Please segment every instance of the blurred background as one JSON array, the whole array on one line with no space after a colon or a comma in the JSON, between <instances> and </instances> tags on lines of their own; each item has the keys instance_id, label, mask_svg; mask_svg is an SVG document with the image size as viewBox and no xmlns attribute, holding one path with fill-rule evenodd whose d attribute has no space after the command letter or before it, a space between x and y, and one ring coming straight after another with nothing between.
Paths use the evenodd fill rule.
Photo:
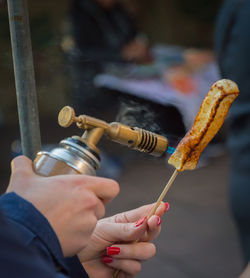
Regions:
<instances>
[{"instance_id":1,"label":"blurred background","mask_svg":"<svg viewBox=\"0 0 250 278\"><path fill-rule=\"evenodd\" d=\"M28 2L39 111L42 144L44 149L50 148L65 137L82 134L76 126L64 129L57 125L57 114L64 105L73 105L78 113L87 114L111 121L119 120L128 124L135 125L163 134L170 138L173 145L182 137L190 126L204 95L219 75L213 54L213 42L215 20L222 2L218 0L156 0L120 0L119 9L115 10L113 0L90 0L74 1L64 0L44 1L34 0ZM205 153L196 171L180 173L166 199L171 204L171 209L162 220L162 233L155 243L158 250L157 254L151 261L146 263L139 277L150 278L154 275L158 277L184 278L217 277L237 277L241 271L242 261L236 230L230 212L228 202L228 182L229 168L228 157L224 142L226 131L225 126L210 148L209 152ZM117 179L121 187L120 195L107 207L107 215L126 210L155 201L173 171L167 164L166 158L156 159L103 140L100 145L102 156L102 168L98 174ZM13 67L6 1L2 0L0 4L0 74L1 78L0 111L0 125L2 148L0 160L0 188L3 193L8 184L11 158L21 153ZM101 40L98 32L105 33Z\"/></svg>"}]
</instances>

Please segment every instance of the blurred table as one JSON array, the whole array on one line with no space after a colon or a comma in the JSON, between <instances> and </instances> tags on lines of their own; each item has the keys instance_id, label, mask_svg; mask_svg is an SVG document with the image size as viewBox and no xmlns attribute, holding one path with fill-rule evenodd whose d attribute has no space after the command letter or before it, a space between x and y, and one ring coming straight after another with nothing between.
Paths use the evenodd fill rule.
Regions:
<instances>
[{"instance_id":1,"label":"blurred table","mask_svg":"<svg viewBox=\"0 0 250 278\"><path fill-rule=\"evenodd\" d=\"M156 46L152 49L153 63L148 65L122 64L108 64L103 73L96 76L94 82L96 86L118 91L122 93L130 94L143 99L167 106L172 105L178 109L182 115L184 124L188 130L191 127L202 101L212 84L220 78L217 65L214 61L201 61L202 65L195 69L193 67L197 59L195 53L189 62L185 57L186 50L179 47ZM185 86L189 86L186 90ZM174 76L175 80L171 77Z\"/></svg>"}]
</instances>

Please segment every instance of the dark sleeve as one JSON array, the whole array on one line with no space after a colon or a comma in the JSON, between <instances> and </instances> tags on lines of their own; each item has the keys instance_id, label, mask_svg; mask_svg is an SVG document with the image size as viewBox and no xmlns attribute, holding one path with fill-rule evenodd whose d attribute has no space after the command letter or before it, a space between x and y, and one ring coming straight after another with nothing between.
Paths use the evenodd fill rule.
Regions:
<instances>
[{"instance_id":1,"label":"dark sleeve","mask_svg":"<svg viewBox=\"0 0 250 278\"><path fill-rule=\"evenodd\" d=\"M21 263L19 260L20 266L25 272L26 268L21 265L26 265L27 263L30 267L35 269L40 266L44 271L38 272L39 268L35 271L40 275L32 275L28 274L25 276L20 276L10 275L7 277L26 277L24 278L33 277L54 277L58 278L64 277L79 278L88 277L82 266L76 257L71 258L71 260L66 260L63 255L60 244L54 231L45 217L29 202L14 193L9 193L4 195L0 199L0 210L10 231L11 230L15 232L15 237L19 243L20 247L20 254L16 255L15 242L11 245L12 248L8 247L9 242L6 244L6 248L1 248L0 250L8 250L14 258L8 261L13 265L13 271L15 270L14 266L17 262L18 258L22 258ZM10 237L10 242L14 235L5 235L5 231L2 235L4 240L4 235ZM21 251L28 256L26 257L21 255ZM47 273L42 276L45 271ZM2 243L2 237L0 240ZM70 269L72 268L78 268L76 269Z\"/></svg>"},{"instance_id":2,"label":"dark sleeve","mask_svg":"<svg viewBox=\"0 0 250 278\"><path fill-rule=\"evenodd\" d=\"M70 53L71 58L73 61L84 62L95 62L99 63L110 62L122 62L123 60L121 53L121 47L112 48L107 46L103 45L101 37L103 35L99 33L99 38L97 38L99 30L95 28L88 14L82 14L77 16L72 16L73 26L73 34L75 42L75 47Z\"/></svg>"},{"instance_id":3,"label":"dark sleeve","mask_svg":"<svg viewBox=\"0 0 250 278\"><path fill-rule=\"evenodd\" d=\"M76 45L76 49L72 51L71 56L72 59L77 59L80 63L81 61L94 62L123 62L123 59L121 55L121 51L124 45L133 38L136 36L131 30L132 35L130 37L122 38L123 37L120 33L119 37L113 34L113 38L116 42L111 45L103 38L106 36L112 36L111 29L110 31L108 25L106 29L101 25L105 25L105 19L103 23L102 22L103 14L101 13L94 3L88 3L92 6L90 12L85 6L84 1L78 0L72 1L70 12L70 18L72 22L72 30L73 36L75 40ZM123 16L123 13L120 13L120 16Z\"/></svg>"},{"instance_id":4,"label":"dark sleeve","mask_svg":"<svg viewBox=\"0 0 250 278\"><path fill-rule=\"evenodd\" d=\"M100 63L111 62L126 62L122 57L119 50L115 51L107 48L106 49L102 49L98 47L91 47L81 46L81 47L70 52L70 61L75 62L77 61L81 63L88 62Z\"/></svg>"},{"instance_id":5,"label":"dark sleeve","mask_svg":"<svg viewBox=\"0 0 250 278\"><path fill-rule=\"evenodd\" d=\"M30 248L27 247L21 240L17 231L13 230L11 224L8 224L8 221L5 221L3 216L0 215L0 252L1 278L10 278L8 277L17 278L29 278L33 277L40 278L56 277L56 273L53 267L52 269L47 262L40 258L36 252Z\"/></svg>"}]
</instances>

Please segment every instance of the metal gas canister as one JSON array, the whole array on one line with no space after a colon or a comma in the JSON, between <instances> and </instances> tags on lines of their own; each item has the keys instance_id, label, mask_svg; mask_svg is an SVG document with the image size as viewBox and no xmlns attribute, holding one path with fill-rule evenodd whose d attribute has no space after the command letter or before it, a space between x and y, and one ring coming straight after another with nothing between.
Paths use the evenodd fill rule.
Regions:
<instances>
[{"instance_id":1,"label":"metal gas canister","mask_svg":"<svg viewBox=\"0 0 250 278\"><path fill-rule=\"evenodd\" d=\"M61 141L57 147L53 149L49 152L39 152L36 157L34 161L34 168L37 174L44 176L52 176L66 174L83 174L95 176L96 172L100 165L100 157L98 153L93 150L86 144L77 138L70 137Z\"/></svg>"}]
</instances>

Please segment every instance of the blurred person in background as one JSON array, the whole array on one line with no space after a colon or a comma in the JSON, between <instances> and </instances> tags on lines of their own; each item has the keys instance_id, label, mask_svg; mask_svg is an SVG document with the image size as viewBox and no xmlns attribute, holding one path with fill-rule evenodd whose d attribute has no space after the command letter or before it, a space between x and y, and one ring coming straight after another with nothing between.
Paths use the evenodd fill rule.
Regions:
<instances>
[{"instance_id":1,"label":"blurred person in background","mask_svg":"<svg viewBox=\"0 0 250 278\"><path fill-rule=\"evenodd\" d=\"M101 73L106 64L111 62L120 63L128 62L143 63L149 61L148 43L144 36L138 33L132 13L127 12L133 10L129 1L126 9L126 1L122 4L117 0L73 0L71 4L70 13L70 19L72 27L73 48L68 51L70 63L70 68L72 80L72 90L73 104L77 112L82 113L89 114L96 117L103 117L103 111L109 111L113 103L117 103L117 99L113 97L108 93L105 94L101 89L95 88L93 81L94 77L99 73Z\"/></svg>"},{"instance_id":2,"label":"blurred person in background","mask_svg":"<svg viewBox=\"0 0 250 278\"><path fill-rule=\"evenodd\" d=\"M135 19L138 8L137 1L133 2L129 0L71 0L70 5L68 31L70 40L66 35L62 40L62 47L66 53L68 64L70 79L72 104L77 114L85 114L102 119L109 122L115 120L119 108L120 98L120 94L112 90L101 88L97 88L94 84L94 79L96 75L105 71L105 67L111 63L115 64L118 68L122 67L125 63L144 63L150 60L148 47L149 48L146 36L138 32L136 26ZM110 148L105 148L102 152L102 158L104 162L98 172L98 175L114 178L118 178L123 168L124 159L119 156Z\"/></svg>"},{"instance_id":3,"label":"blurred person in background","mask_svg":"<svg viewBox=\"0 0 250 278\"><path fill-rule=\"evenodd\" d=\"M228 135L227 141L231 160L230 183L229 190L231 207L234 219L237 225L244 258L244 266L250 261L250 50L250 37L249 33L250 27L250 0L226 0L218 17L215 35L215 49L222 77L231 79L237 83L240 90L240 94L233 105L230 111Z\"/></svg>"}]
</instances>

